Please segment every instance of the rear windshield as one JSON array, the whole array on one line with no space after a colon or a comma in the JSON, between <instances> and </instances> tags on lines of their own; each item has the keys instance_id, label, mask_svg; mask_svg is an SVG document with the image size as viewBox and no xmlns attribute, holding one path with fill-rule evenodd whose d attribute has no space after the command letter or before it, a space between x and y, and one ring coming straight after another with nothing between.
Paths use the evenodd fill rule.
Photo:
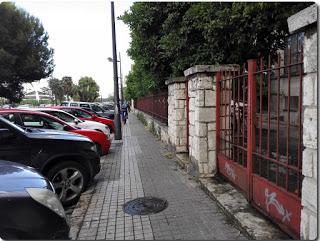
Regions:
<instances>
[{"instance_id":1,"label":"rear windshield","mask_svg":"<svg viewBox=\"0 0 320 241\"><path fill-rule=\"evenodd\" d=\"M62 109L65 111L79 118L91 118L91 115L86 112L82 111L83 110L73 109Z\"/></svg>"},{"instance_id":2,"label":"rear windshield","mask_svg":"<svg viewBox=\"0 0 320 241\"><path fill-rule=\"evenodd\" d=\"M76 119L71 116L67 114L62 112L50 111L43 111L58 118L66 122L74 122L74 119Z\"/></svg>"}]
</instances>

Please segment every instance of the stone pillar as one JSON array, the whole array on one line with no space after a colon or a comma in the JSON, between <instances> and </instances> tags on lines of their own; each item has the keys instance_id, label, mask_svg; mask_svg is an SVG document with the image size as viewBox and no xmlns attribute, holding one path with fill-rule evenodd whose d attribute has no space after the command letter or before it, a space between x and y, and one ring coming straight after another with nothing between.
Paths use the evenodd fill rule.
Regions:
<instances>
[{"instance_id":1,"label":"stone pillar","mask_svg":"<svg viewBox=\"0 0 320 241\"><path fill-rule=\"evenodd\" d=\"M301 199L302 203L300 234L301 239L313 240L317 238L317 210L318 212L317 203L318 191L317 180L317 106L317 51L318 44L317 27L317 6L315 4L307 8L288 18L288 25L290 33L304 32L304 44L303 48L304 52L304 65L303 92L302 114L303 136L303 144L305 148L303 151L302 160L302 170L303 178Z\"/></svg>"},{"instance_id":2,"label":"stone pillar","mask_svg":"<svg viewBox=\"0 0 320 241\"><path fill-rule=\"evenodd\" d=\"M168 124L169 142L174 149L175 153L183 153L187 152L187 132L186 125L187 127L186 114L186 94L185 77L178 77L170 79L165 82L168 87Z\"/></svg>"},{"instance_id":3,"label":"stone pillar","mask_svg":"<svg viewBox=\"0 0 320 241\"><path fill-rule=\"evenodd\" d=\"M189 154L191 162L200 178L207 177L212 177L216 172L216 87L215 76L216 72L223 70L230 71L236 70L240 67L237 65L196 65L184 71L184 75L187 77L188 85L189 107Z\"/></svg>"}]
</instances>

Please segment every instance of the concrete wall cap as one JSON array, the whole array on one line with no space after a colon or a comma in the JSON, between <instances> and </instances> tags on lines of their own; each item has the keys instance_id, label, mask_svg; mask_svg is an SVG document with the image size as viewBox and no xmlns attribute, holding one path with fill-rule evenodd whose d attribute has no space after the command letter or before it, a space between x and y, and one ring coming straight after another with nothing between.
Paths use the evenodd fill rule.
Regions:
<instances>
[{"instance_id":1,"label":"concrete wall cap","mask_svg":"<svg viewBox=\"0 0 320 241\"><path fill-rule=\"evenodd\" d=\"M176 77L169 79L165 81L165 84L168 85L176 83L181 83L186 82L186 78L183 76L179 77Z\"/></svg>"},{"instance_id":2,"label":"concrete wall cap","mask_svg":"<svg viewBox=\"0 0 320 241\"><path fill-rule=\"evenodd\" d=\"M291 33L297 32L297 31L302 29L303 28L316 22L317 22L318 16L317 6L318 5L314 4L310 6L291 16L287 19L287 21L290 34Z\"/></svg>"},{"instance_id":3,"label":"concrete wall cap","mask_svg":"<svg viewBox=\"0 0 320 241\"><path fill-rule=\"evenodd\" d=\"M230 71L239 70L240 66L236 64L228 64L224 65L196 65L191 67L184 71L184 75L187 76L189 76L198 73L212 73L220 71Z\"/></svg>"}]
</instances>

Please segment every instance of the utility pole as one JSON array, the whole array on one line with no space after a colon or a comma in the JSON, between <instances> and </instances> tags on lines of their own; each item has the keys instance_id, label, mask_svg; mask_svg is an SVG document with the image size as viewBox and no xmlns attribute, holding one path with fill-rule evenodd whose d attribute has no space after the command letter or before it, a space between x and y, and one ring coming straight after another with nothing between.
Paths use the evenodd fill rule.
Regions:
<instances>
[{"instance_id":1,"label":"utility pole","mask_svg":"<svg viewBox=\"0 0 320 241\"><path fill-rule=\"evenodd\" d=\"M114 3L115 2L111 1L111 13L112 33L112 38L113 56L113 60L114 80L114 97L115 109L114 113L115 131L115 140L121 140L122 138L121 122L120 115L120 110L121 112L119 99L118 80L117 61L116 39L115 24L114 7Z\"/></svg>"},{"instance_id":2,"label":"utility pole","mask_svg":"<svg viewBox=\"0 0 320 241\"><path fill-rule=\"evenodd\" d=\"M124 101L123 96L123 78L122 74L121 61L121 56L119 51L119 59L120 73L120 77L121 91L121 107Z\"/></svg>"}]
</instances>

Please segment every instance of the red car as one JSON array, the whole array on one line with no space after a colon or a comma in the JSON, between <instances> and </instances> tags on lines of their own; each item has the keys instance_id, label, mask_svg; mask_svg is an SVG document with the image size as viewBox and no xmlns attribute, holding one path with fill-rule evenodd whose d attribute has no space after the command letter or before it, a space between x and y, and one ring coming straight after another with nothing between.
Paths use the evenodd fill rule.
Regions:
<instances>
[{"instance_id":1,"label":"red car","mask_svg":"<svg viewBox=\"0 0 320 241\"><path fill-rule=\"evenodd\" d=\"M33 128L54 129L56 130L67 131L83 135L90 139L96 144L98 153L101 155L104 155L108 153L111 143L103 132L92 130L84 129L80 129L76 128L61 120L51 115L41 112L34 111L30 110L10 109L0 109L0 115L19 126Z\"/></svg>"},{"instance_id":2,"label":"red car","mask_svg":"<svg viewBox=\"0 0 320 241\"><path fill-rule=\"evenodd\" d=\"M110 130L111 133L114 133L115 129L115 126L113 120L108 119L104 117L101 117L87 110L77 107L59 106L55 106L50 108L53 108L60 109L69 113L73 115L82 120L87 120L99 122L108 126Z\"/></svg>"}]
</instances>

